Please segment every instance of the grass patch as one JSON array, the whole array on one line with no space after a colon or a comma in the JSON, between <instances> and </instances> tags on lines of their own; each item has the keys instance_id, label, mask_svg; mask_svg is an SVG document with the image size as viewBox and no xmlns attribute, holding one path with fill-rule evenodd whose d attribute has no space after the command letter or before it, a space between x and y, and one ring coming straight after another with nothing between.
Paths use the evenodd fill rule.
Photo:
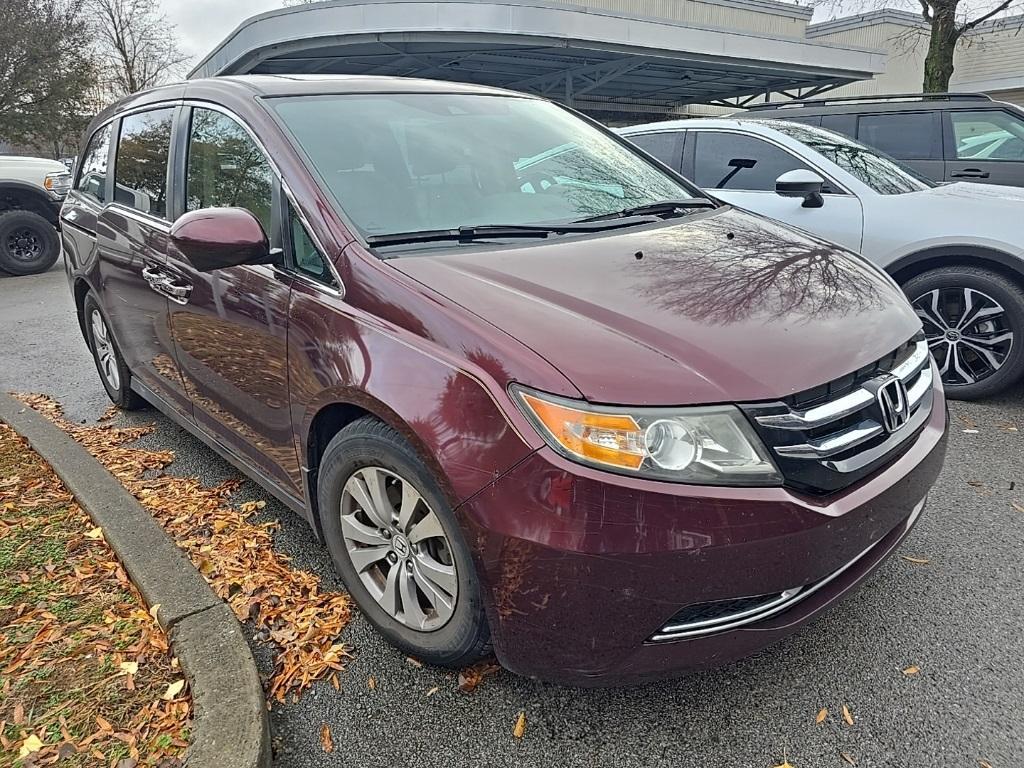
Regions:
<instances>
[{"instance_id":1,"label":"grass patch","mask_svg":"<svg viewBox=\"0 0 1024 768\"><path fill-rule=\"evenodd\" d=\"M0 423L0 765L27 768L55 763L70 768L112 765L127 757L143 765L174 766L185 749L191 704L186 691L172 702L161 699L169 684L182 677L168 652L167 640L130 583L115 556L49 468L13 431Z\"/></svg>"}]
</instances>

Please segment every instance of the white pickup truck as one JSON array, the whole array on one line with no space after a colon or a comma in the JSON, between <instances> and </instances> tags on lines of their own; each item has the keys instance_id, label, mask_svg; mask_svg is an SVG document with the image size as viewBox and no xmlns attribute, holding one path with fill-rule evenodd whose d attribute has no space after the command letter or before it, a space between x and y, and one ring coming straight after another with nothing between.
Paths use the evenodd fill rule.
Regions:
<instances>
[{"instance_id":1,"label":"white pickup truck","mask_svg":"<svg viewBox=\"0 0 1024 768\"><path fill-rule=\"evenodd\" d=\"M59 210L71 185L71 175L67 167L59 161L40 158L0 155L0 271L16 275L34 274L48 270L60 255L60 242L57 233Z\"/></svg>"}]
</instances>

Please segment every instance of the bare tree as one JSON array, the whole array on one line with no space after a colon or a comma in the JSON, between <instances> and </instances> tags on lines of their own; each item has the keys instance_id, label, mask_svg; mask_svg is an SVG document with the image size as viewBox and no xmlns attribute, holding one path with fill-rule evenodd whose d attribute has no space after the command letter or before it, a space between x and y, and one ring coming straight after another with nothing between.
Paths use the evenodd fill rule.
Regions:
<instances>
[{"instance_id":1,"label":"bare tree","mask_svg":"<svg viewBox=\"0 0 1024 768\"><path fill-rule=\"evenodd\" d=\"M841 13L864 10L866 6L880 8L898 5L919 10L924 21L931 28L924 68L922 88L924 92L947 92L950 80L954 72L954 57L958 43L973 32L982 24L1002 14L1024 9L1024 0L894 0L870 0L866 3L853 0L813 0L812 4L816 7L830 8Z\"/></svg>"},{"instance_id":2,"label":"bare tree","mask_svg":"<svg viewBox=\"0 0 1024 768\"><path fill-rule=\"evenodd\" d=\"M99 61L103 62L103 87L106 99L112 99L163 83L180 75L181 66L188 58L179 49L173 26L160 11L156 0L84 0L93 20L93 35Z\"/></svg>"}]
</instances>

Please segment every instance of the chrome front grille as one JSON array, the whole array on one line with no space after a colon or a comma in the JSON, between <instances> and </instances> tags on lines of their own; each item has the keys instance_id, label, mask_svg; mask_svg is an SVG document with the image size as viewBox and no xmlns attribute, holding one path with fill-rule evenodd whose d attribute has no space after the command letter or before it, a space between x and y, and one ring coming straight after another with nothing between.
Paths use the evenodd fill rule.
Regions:
<instances>
[{"instance_id":1,"label":"chrome front grille","mask_svg":"<svg viewBox=\"0 0 1024 768\"><path fill-rule=\"evenodd\" d=\"M762 438L772 451L788 484L817 493L829 493L842 489L900 453L901 446L923 426L931 410L934 374L927 342L922 338L916 338L885 358L855 374L807 393L799 393L785 402L744 406Z\"/></svg>"}]
</instances>

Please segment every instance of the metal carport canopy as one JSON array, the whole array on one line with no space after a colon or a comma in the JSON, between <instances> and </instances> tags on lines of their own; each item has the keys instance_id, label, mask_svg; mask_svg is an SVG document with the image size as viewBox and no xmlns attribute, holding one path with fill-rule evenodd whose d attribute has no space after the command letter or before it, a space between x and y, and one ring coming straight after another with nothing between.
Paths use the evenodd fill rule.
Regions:
<instances>
[{"instance_id":1,"label":"metal carport canopy","mask_svg":"<svg viewBox=\"0 0 1024 768\"><path fill-rule=\"evenodd\" d=\"M665 112L689 103L742 104L772 91L806 96L884 72L885 53L825 45L804 40L700 27L654 18L638 18L583 7L534 0L490 2L479 0L332 0L267 12L245 21L190 73L190 78L236 74L366 74L426 77L502 87L544 95L589 110Z\"/></svg>"}]
</instances>

